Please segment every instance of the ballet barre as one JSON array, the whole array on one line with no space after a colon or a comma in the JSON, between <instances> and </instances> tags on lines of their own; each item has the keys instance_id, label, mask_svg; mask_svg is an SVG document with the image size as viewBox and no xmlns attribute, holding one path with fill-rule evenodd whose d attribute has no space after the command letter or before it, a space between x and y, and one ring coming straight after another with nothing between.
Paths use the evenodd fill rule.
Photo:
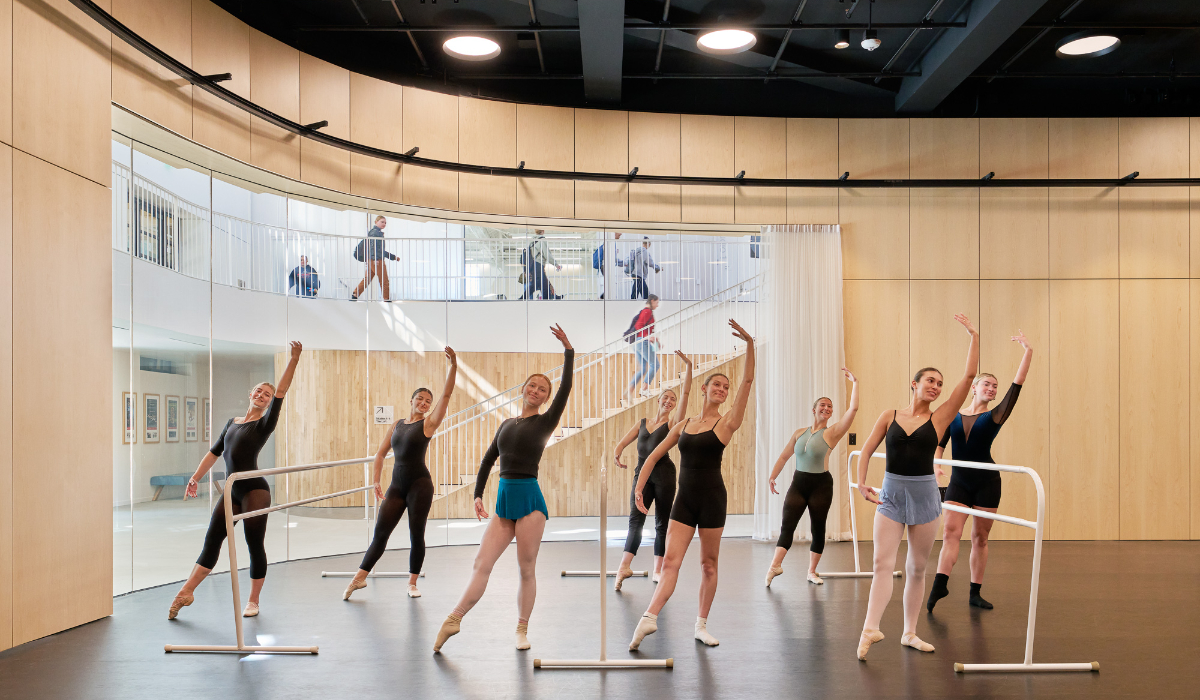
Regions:
<instances>
[{"instance_id":1,"label":"ballet barre","mask_svg":"<svg viewBox=\"0 0 1200 700\"><path fill-rule=\"evenodd\" d=\"M873 578L873 571L863 571L861 568L856 525L855 493L858 487L853 472L853 459L855 455L860 455L861 451L851 452L847 462L847 481L849 494L850 520L853 550L854 572L817 572L819 577L826 578ZM902 577L903 571L893 571L893 577ZM874 453L875 457L884 458L884 453ZM871 491L877 494L879 491L873 487L867 486Z\"/></svg>"},{"instance_id":2,"label":"ballet barre","mask_svg":"<svg viewBox=\"0 0 1200 700\"><path fill-rule=\"evenodd\" d=\"M600 571L579 571L561 570L561 577L596 577L600 575ZM649 572L645 570L634 570L631 577L648 577ZM606 577L614 577L620 572L614 571L606 571Z\"/></svg>"},{"instance_id":3,"label":"ballet barre","mask_svg":"<svg viewBox=\"0 0 1200 700\"><path fill-rule=\"evenodd\" d=\"M534 658L534 669L558 668L673 668L673 658L661 659L634 659L630 658L611 660L607 658L607 628L606 605L608 591L606 577L600 577L598 572L607 571L606 560L607 545L605 536L607 520L607 466L600 466L600 535L599 539L600 565L594 575L600 578L600 650L599 659L575 659L553 660ZM564 570L563 575L569 574Z\"/></svg>"},{"instance_id":4,"label":"ballet barre","mask_svg":"<svg viewBox=\"0 0 1200 700\"><path fill-rule=\"evenodd\" d=\"M275 511L318 501L370 490L374 486L364 486L277 505L236 515L232 511L232 499L224 499L224 505L236 640L236 646L226 645L165 645L165 652L206 652L252 654L318 654L319 646L277 646L247 645L244 639L240 600L240 593L234 525L238 521L268 514ZM244 478L255 478L327 468L346 466L374 461L372 457L242 472L231 472L226 479L225 493L230 493L234 482Z\"/></svg>"}]
</instances>

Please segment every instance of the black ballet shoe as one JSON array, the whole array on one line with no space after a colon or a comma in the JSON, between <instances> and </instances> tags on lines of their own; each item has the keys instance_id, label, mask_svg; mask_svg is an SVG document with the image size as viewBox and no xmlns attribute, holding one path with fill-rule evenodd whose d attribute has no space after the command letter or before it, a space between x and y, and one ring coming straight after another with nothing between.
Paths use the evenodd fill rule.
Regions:
<instances>
[{"instance_id":1,"label":"black ballet shoe","mask_svg":"<svg viewBox=\"0 0 1200 700\"><path fill-rule=\"evenodd\" d=\"M969 605L975 607L987 610L990 610L994 608L993 604L981 597L981 596L977 594L971 596L969 600Z\"/></svg>"}]
</instances>

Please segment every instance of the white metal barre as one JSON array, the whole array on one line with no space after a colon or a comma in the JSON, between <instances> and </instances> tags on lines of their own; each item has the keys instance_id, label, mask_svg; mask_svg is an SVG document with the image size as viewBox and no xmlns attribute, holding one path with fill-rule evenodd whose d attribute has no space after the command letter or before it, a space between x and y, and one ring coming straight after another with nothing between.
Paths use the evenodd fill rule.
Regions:
<instances>
[{"instance_id":1,"label":"white metal barre","mask_svg":"<svg viewBox=\"0 0 1200 700\"><path fill-rule=\"evenodd\" d=\"M596 577L600 575L600 571L578 571L564 570L560 572L562 577ZM633 577L648 577L649 572L645 570L636 570L631 572ZM606 571L606 577L614 577L620 572L614 571Z\"/></svg>"},{"instance_id":2,"label":"white metal barre","mask_svg":"<svg viewBox=\"0 0 1200 700\"><path fill-rule=\"evenodd\" d=\"M634 668L641 667L664 668L673 668L673 658L663 659L629 659L607 660L606 645L607 618L606 620L607 582L605 577L600 577L600 652L599 659L576 659L554 660L534 659L534 668ZM607 515L607 466L602 466L600 472L600 565L596 575L601 571L607 571L606 561L607 539L606 534Z\"/></svg>"},{"instance_id":3,"label":"white metal barre","mask_svg":"<svg viewBox=\"0 0 1200 700\"><path fill-rule=\"evenodd\" d=\"M367 490L374 487L367 486L266 508L234 516L232 510L232 498L225 498L224 505L236 638L237 646L221 645L165 645L165 652L215 652L238 653L299 653L318 654L318 646L249 646L245 645L240 605L240 592L234 526L235 521L267 514L277 510ZM255 478L318 469L352 465L372 461L374 457L363 458L261 470L230 472L227 477L224 494L232 494L234 482L243 478Z\"/></svg>"},{"instance_id":4,"label":"white metal barre","mask_svg":"<svg viewBox=\"0 0 1200 700\"><path fill-rule=\"evenodd\" d=\"M857 536L855 501L855 494L857 487L852 470L853 457L862 451L853 451L848 459L847 474L847 479L849 495L850 520L852 539L854 566L854 572L818 572L818 576L825 578L873 578L873 571L862 571L861 567ZM893 577L901 577L904 573L898 570L893 572ZM874 453L875 457L884 457L884 453ZM877 494L878 490L868 486Z\"/></svg>"},{"instance_id":5,"label":"white metal barre","mask_svg":"<svg viewBox=\"0 0 1200 700\"><path fill-rule=\"evenodd\" d=\"M412 575L406 572L370 572L367 577L370 578L406 578ZM358 572L345 572L321 571L321 577L354 577ZM425 578L425 572L421 572L418 577Z\"/></svg>"}]
</instances>

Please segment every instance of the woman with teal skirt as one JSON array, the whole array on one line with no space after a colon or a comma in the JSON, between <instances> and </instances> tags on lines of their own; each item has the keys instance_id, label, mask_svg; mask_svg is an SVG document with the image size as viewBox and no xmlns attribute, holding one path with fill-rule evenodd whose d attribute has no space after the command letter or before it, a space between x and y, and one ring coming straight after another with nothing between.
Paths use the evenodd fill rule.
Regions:
<instances>
[{"instance_id":1,"label":"woman with teal skirt","mask_svg":"<svg viewBox=\"0 0 1200 700\"><path fill-rule=\"evenodd\" d=\"M459 632L462 618L482 597L495 563L515 537L520 575L518 598L519 615L516 633L518 650L530 649L526 631L536 596L535 564L549 512L537 481L540 459L550 437L557 428L571 390L573 377L573 348L561 326L554 326L550 330L565 348L561 386L545 414L539 412L551 394L551 382L544 374L534 374L528 377L521 390L521 414L502 423L482 461L475 488L475 513L480 520L489 518L482 499L490 472L496 461L500 460L500 475L495 518L491 519L484 533L473 568L473 575L457 606L441 626L434 645L436 653L451 636Z\"/></svg>"}]
</instances>

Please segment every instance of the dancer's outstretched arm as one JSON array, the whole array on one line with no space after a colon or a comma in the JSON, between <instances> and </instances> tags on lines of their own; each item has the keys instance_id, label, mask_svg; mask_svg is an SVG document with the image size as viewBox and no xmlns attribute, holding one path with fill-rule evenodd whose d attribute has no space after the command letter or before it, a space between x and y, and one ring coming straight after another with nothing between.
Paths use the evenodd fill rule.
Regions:
<instances>
[{"instance_id":1,"label":"dancer's outstretched arm","mask_svg":"<svg viewBox=\"0 0 1200 700\"><path fill-rule=\"evenodd\" d=\"M443 392L437 403L430 412L425 422L424 431L426 438L433 436L446 414L449 401L455 387L457 366L456 354L452 348L445 346L444 351L450 364L447 375Z\"/></svg>"},{"instance_id":2,"label":"dancer's outstretched arm","mask_svg":"<svg viewBox=\"0 0 1200 700\"><path fill-rule=\"evenodd\" d=\"M955 314L955 320L962 324L970 335L970 341L967 360L964 374L952 391L948 399L936 409L931 417L936 431L940 438L959 411L970 391L971 386L978 371L979 349L979 334L970 319L962 314Z\"/></svg>"},{"instance_id":3,"label":"dancer's outstretched arm","mask_svg":"<svg viewBox=\"0 0 1200 700\"><path fill-rule=\"evenodd\" d=\"M729 324L734 330L733 335L746 343L746 350L743 377L731 409L725 420L718 423L715 429L720 439L724 433L722 442L727 444L736 430L740 427L744 417L749 395L755 376L755 347L753 337L734 320L730 319Z\"/></svg>"},{"instance_id":4,"label":"dancer's outstretched arm","mask_svg":"<svg viewBox=\"0 0 1200 700\"><path fill-rule=\"evenodd\" d=\"M803 429L799 429L794 431L790 439L780 454L775 463L769 477L769 487L772 493L777 494L779 493L776 486L776 480L791 456L795 450L795 445L799 436L803 433Z\"/></svg>"},{"instance_id":5,"label":"dancer's outstretched arm","mask_svg":"<svg viewBox=\"0 0 1200 700\"><path fill-rule=\"evenodd\" d=\"M894 417L894 411L884 411L878 418L870 434L862 447L858 462L857 477L858 489L860 493L867 501L877 505L880 503L873 490L865 484L870 460L875 451L883 441L890 423Z\"/></svg>"},{"instance_id":6,"label":"dancer's outstretched arm","mask_svg":"<svg viewBox=\"0 0 1200 700\"><path fill-rule=\"evenodd\" d=\"M849 430L852 425L859 407L859 387L857 379L853 373L846 368L842 368L846 379L852 382L852 390L847 410L839 421L828 429L825 436L827 444L831 443L835 446Z\"/></svg>"},{"instance_id":7,"label":"dancer's outstretched arm","mask_svg":"<svg viewBox=\"0 0 1200 700\"><path fill-rule=\"evenodd\" d=\"M685 364L686 369L684 378L677 396L678 403L674 418L668 417L668 422L669 428L673 428L678 423L682 421L686 418L693 377L693 362L684 354L680 351L676 349L675 353Z\"/></svg>"}]
</instances>

